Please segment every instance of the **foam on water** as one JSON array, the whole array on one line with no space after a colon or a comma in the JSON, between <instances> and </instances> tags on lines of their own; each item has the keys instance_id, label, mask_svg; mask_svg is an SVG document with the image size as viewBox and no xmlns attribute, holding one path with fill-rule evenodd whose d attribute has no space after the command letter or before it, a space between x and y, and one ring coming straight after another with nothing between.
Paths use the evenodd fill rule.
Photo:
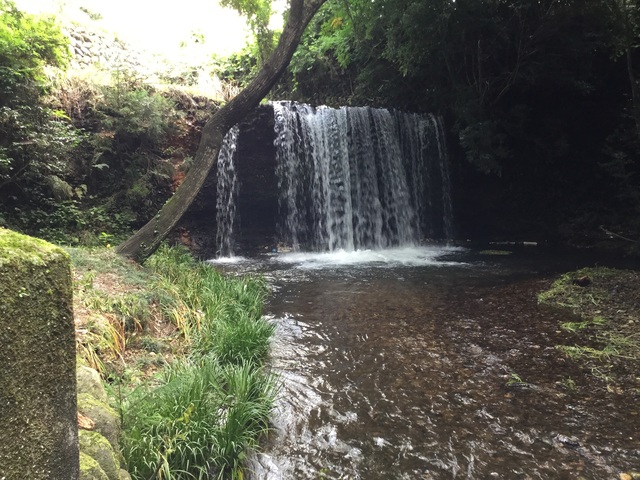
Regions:
<instances>
[{"instance_id":1,"label":"foam on water","mask_svg":"<svg viewBox=\"0 0 640 480\"><path fill-rule=\"evenodd\" d=\"M317 269L341 266L389 267L406 266L439 266L460 264L460 262L440 259L442 257L462 250L461 248L444 246L424 246L420 247L402 247L378 250L359 250L347 251L342 249L329 252L306 252L284 253L272 257L271 261L290 265L298 268L311 269Z\"/></svg>"},{"instance_id":2,"label":"foam on water","mask_svg":"<svg viewBox=\"0 0 640 480\"><path fill-rule=\"evenodd\" d=\"M229 256L225 257L221 257L213 259L208 260L209 263L216 264L232 265L248 263L252 261L252 260L246 257L240 256Z\"/></svg>"}]
</instances>

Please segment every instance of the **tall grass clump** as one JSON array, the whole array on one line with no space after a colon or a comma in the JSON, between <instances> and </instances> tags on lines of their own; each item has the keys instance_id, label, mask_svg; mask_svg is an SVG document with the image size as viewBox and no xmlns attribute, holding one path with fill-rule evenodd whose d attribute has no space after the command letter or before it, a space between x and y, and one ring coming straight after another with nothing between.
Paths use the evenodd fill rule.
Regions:
<instances>
[{"instance_id":1,"label":"tall grass clump","mask_svg":"<svg viewBox=\"0 0 640 480\"><path fill-rule=\"evenodd\" d=\"M261 278L255 277L231 278L225 277L210 265L195 261L185 249L164 247L146 262L146 266L154 272L162 289L170 291L176 300L175 304L171 306L172 312L185 310L177 307L182 304L195 314L180 317L183 332L191 343L194 355L212 355L224 363L238 363L249 361L259 364L266 356L274 327L262 318L262 309L267 291L265 283Z\"/></svg>"},{"instance_id":2,"label":"tall grass clump","mask_svg":"<svg viewBox=\"0 0 640 480\"><path fill-rule=\"evenodd\" d=\"M130 395L123 407L123 454L127 460L129 472L133 477L142 479L161 478L165 480L178 479L243 479L242 465L247 449L256 445L259 438L268 429L268 419L276 389L273 377L250 364L223 366L211 356L197 360L181 362L168 367L163 376L161 385L154 388L139 388Z\"/></svg>"},{"instance_id":3,"label":"tall grass clump","mask_svg":"<svg viewBox=\"0 0 640 480\"><path fill-rule=\"evenodd\" d=\"M222 317L218 323L205 323L197 334L193 347L194 354L203 355L211 354L223 363L240 364L247 361L259 365L266 356L269 348L269 340L273 333L274 329L273 325L263 320L255 320L245 313L237 313L229 317Z\"/></svg>"},{"instance_id":4,"label":"tall grass clump","mask_svg":"<svg viewBox=\"0 0 640 480\"><path fill-rule=\"evenodd\" d=\"M193 480L216 479L243 479L242 465L250 448L256 448L260 437L268 430L268 420L276 392L276 377L264 371L262 365L268 353L270 339L274 329L262 316L262 308L267 291L264 281L257 277L231 278L225 277L208 264L195 261L185 249L163 247L144 265L155 274L154 289L166 292L171 299L163 308L188 341L189 351L185 358L170 365L153 381L135 390L120 401L123 427L123 453L133 479Z\"/></svg>"}]
</instances>

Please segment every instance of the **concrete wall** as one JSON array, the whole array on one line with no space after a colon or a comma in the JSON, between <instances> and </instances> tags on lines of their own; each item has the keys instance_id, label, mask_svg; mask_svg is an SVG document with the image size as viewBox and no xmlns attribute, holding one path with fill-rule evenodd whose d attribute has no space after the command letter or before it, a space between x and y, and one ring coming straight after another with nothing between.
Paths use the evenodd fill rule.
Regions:
<instances>
[{"instance_id":1,"label":"concrete wall","mask_svg":"<svg viewBox=\"0 0 640 480\"><path fill-rule=\"evenodd\" d=\"M69 257L63 250L46 242L0 228L0 480L76 480L78 476L78 442L76 396L76 366L75 339L72 306L72 288Z\"/></svg>"}]
</instances>

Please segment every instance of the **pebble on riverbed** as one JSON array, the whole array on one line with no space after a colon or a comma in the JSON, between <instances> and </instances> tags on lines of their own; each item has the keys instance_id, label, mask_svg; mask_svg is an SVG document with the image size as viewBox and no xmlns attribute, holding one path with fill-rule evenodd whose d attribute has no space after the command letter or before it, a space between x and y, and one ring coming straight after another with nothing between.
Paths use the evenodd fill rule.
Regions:
<instances>
[{"instance_id":1,"label":"pebble on riverbed","mask_svg":"<svg viewBox=\"0 0 640 480\"><path fill-rule=\"evenodd\" d=\"M620 473L619 478L621 480L640 480L640 472L639 472L631 471L633 472L624 473Z\"/></svg>"}]
</instances>

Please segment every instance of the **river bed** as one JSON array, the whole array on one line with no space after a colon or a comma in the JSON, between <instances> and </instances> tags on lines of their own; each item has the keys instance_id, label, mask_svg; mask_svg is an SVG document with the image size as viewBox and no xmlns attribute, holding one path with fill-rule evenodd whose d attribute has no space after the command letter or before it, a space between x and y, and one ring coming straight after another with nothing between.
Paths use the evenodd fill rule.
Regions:
<instances>
[{"instance_id":1,"label":"river bed","mask_svg":"<svg viewBox=\"0 0 640 480\"><path fill-rule=\"evenodd\" d=\"M273 421L273 429L263 451L251 458L251 479L477 479L498 478L531 479L614 479L622 472L640 469L640 419L637 393L611 394L554 347L572 341L557 325L571 318L569 313L537 305L536 293L547 288L557 272L583 266L567 256L551 258L530 248L505 256L486 256L470 250L442 247L317 255L285 254L227 264L222 268L236 273L261 272L274 289L266 312L278 327L270 364L283 381Z\"/></svg>"}]
</instances>

